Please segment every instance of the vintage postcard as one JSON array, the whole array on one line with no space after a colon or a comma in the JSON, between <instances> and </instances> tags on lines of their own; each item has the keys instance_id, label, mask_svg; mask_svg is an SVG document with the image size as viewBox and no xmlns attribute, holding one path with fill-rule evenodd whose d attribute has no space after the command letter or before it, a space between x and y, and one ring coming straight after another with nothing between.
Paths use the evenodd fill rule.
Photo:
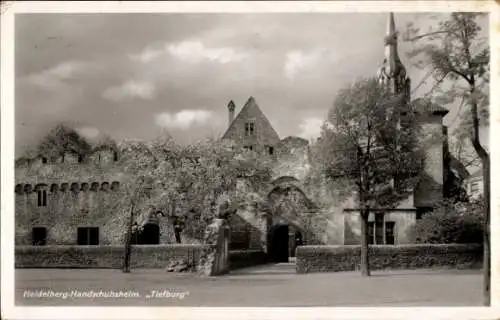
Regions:
<instances>
[{"instance_id":1,"label":"vintage postcard","mask_svg":"<svg viewBox=\"0 0 500 320\"><path fill-rule=\"evenodd\" d=\"M6 319L161 318L398 318L499 319L498 197L492 177L498 171L494 139L498 116L494 92L498 86L499 5L493 1L151 2L2 2L1 37L1 137L2 317Z\"/></svg>"}]
</instances>

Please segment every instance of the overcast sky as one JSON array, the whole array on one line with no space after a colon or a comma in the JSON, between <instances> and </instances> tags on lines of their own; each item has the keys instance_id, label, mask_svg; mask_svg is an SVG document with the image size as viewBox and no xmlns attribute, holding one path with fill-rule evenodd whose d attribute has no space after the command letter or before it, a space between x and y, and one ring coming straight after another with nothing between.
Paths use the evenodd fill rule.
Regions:
<instances>
[{"instance_id":1,"label":"overcast sky","mask_svg":"<svg viewBox=\"0 0 500 320\"><path fill-rule=\"evenodd\" d=\"M227 102L234 100L238 112L249 96L253 96L281 137L295 135L310 138L318 135L320 126L338 90L358 78L375 75L384 57L383 41L386 30L387 13L378 13L186 14L97 14L42 14L16 15L16 153L31 145L57 123L64 122L74 127L91 140L105 134L117 139L128 138L151 139L166 130L176 139L185 143L209 136L220 136L227 126ZM424 14L395 14L397 28L403 31L409 20L424 27L436 22ZM415 87L426 72L412 67L405 53L411 46L401 42L399 52ZM430 84L417 90L416 95L428 89ZM452 106L449 120L455 113Z\"/></svg>"}]
</instances>

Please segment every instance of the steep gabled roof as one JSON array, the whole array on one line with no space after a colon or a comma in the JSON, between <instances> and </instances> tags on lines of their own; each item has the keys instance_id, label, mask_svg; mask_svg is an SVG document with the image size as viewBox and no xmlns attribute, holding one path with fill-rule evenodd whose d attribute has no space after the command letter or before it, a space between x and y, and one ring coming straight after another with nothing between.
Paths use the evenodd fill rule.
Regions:
<instances>
[{"instance_id":1,"label":"steep gabled roof","mask_svg":"<svg viewBox=\"0 0 500 320\"><path fill-rule=\"evenodd\" d=\"M270 127L270 134L274 135L273 139L280 141L279 136L273 127L268 119L257 104L254 98L250 97L245 104L241 110L232 122L224 134L222 140L228 138L228 133L232 131L233 127L238 123L238 120L244 117L248 114L258 114L263 122L263 125Z\"/></svg>"}]
</instances>

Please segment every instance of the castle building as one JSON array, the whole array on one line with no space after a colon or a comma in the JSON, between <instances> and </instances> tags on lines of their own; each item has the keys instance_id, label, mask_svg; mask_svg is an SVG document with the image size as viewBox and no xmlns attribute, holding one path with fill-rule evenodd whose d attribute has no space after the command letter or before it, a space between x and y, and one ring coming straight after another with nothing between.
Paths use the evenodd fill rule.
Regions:
<instances>
[{"instance_id":1,"label":"castle building","mask_svg":"<svg viewBox=\"0 0 500 320\"><path fill-rule=\"evenodd\" d=\"M281 139L253 97L250 97L237 114L235 102L230 101L227 107L228 117L228 127L221 139L233 141L239 148L269 158L274 178L266 193L270 209L265 212L251 205L240 209L231 219L231 249L264 249L274 261L285 261L294 254L295 246L302 244L356 244L360 242L361 227L359 211L352 199L337 201L329 195L328 190L322 182L313 185L307 181L311 167L310 146L308 140L292 136ZM52 164L42 157L31 163L16 166L16 245L34 245L55 244L78 245L118 244L123 241L122 234L107 213L116 210L112 200L126 175L112 165L117 159L116 150L98 150L89 158L82 162L78 155L68 154ZM415 111L423 131L438 138L426 148L425 168L418 185L411 196L394 208L379 209L369 214L370 243L392 245L409 243L406 230L425 213L432 210L444 196L444 184L448 174L447 130L443 123L447 109L417 99ZM410 80L398 53L398 42L394 16L391 12L388 21L387 35L385 39L385 59L378 73L379 80L389 87L394 97L392 103L399 122L405 118L399 107L410 101ZM164 219L156 219L144 227L154 234L143 241L150 244L161 243L176 243L174 225ZM321 198L333 200L322 204L311 200Z\"/></svg>"},{"instance_id":2,"label":"castle building","mask_svg":"<svg viewBox=\"0 0 500 320\"><path fill-rule=\"evenodd\" d=\"M273 166L275 189L270 189L269 202L273 201L272 193L279 191L285 194L296 193L294 199L302 199L307 205L298 210L291 209L286 212L270 212L266 215L242 212L237 213L246 223L253 226L253 233L261 235L260 244L256 240L248 246L262 246L279 261L285 261L287 256L292 256L298 238L307 244L317 243L332 244L359 244L361 237L361 223L359 211L353 198L335 201L325 205L316 205L309 200L312 193L323 194L325 198L331 197L320 183L312 188L306 185L307 174L311 165L308 142L300 138L290 137L280 140L275 131L254 100L250 98L238 115L234 118L235 106L232 101L228 104L229 118L229 126L223 138L232 140L245 149L272 154L276 153L276 160ZM369 243L392 245L410 243L407 232L410 227L427 212L432 211L445 195L445 181L449 173L449 154L447 142L447 129L443 124L443 118L449 111L426 100L415 99L411 105L415 106L418 122L425 134L434 138L431 142L425 140L426 154L425 166L418 183L411 196L396 207L372 210L369 217ZM388 104L400 125L404 123L405 111L401 107L410 105L411 96L411 83L404 66L398 54L398 39L394 16L391 12L388 19L387 33L384 41L385 57L382 66L378 72L378 80L387 86L393 97ZM306 235L303 216L324 220L320 226L312 227L314 235ZM296 145L283 146L292 142Z\"/></svg>"}]
</instances>

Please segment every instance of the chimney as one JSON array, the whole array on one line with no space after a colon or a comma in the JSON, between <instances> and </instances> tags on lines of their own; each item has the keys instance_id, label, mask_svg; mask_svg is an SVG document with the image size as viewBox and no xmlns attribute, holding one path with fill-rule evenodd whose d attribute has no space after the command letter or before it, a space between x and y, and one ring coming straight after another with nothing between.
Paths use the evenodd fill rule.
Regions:
<instances>
[{"instance_id":1,"label":"chimney","mask_svg":"<svg viewBox=\"0 0 500 320\"><path fill-rule=\"evenodd\" d=\"M228 127L230 126L234 119L235 105L233 101L231 100L228 105L229 116L228 121Z\"/></svg>"}]
</instances>

